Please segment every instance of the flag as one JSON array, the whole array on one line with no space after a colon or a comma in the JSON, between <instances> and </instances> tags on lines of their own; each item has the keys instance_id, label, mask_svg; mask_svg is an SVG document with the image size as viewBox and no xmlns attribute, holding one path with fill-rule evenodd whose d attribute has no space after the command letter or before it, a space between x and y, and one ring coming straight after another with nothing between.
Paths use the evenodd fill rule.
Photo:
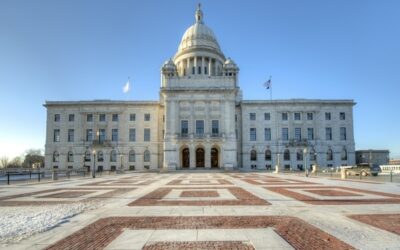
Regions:
<instances>
[{"instance_id":1,"label":"flag","mask_svg":"<svg viewBox=\"0 0 400 250\"><path fill-rule=\"evenodd\" d=\"M128 80L124 86L123 89L123 93L125 93L129 92L130 88L130 81Z\"/></svg>"},{"instance_id":2,"label":"flag","mask_svg":"<svg viewBox=\"0 0 400 250\"><path fill-rule=\"evenodd\" d=\"M267 89L270 89L272 85L271 81L271 77L269 80L264 83L264 87Z\"/></svg>"}]
</instances>

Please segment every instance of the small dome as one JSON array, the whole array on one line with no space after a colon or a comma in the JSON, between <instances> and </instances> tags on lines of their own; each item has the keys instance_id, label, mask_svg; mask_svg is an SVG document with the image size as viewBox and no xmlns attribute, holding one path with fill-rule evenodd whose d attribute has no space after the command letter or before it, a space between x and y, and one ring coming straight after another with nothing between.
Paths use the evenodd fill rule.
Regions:
<instances>
[{"instance_id":1,"label":"small dome","mask_svg":"<svg viewBox=\"0 0 400 250\"><path fill-rule=\"evenodd\" d=\"M228 58L224 63L224 68L230 68L228 69L233 68L235 68L236 70L237 66L236 63L230 58Z\"/></svg>"},{"instance_id":2,"label":"small dome","mask_svg":"<svg viewBox=\"0 0 400 250\"><path fill-rule=\"evenodd\" d=\"M162 67L162 68L167 69L175 70L176 68L176 66L172 60L173 59L168 59L170 60L165 61Z\"/></svg>"}]
</instances>

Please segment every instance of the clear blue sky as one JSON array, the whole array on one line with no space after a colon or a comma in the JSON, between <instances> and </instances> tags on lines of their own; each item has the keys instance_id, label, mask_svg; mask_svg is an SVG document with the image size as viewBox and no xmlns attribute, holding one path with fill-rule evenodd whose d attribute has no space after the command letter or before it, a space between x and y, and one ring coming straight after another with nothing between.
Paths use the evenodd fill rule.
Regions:
<instances>
[{"instance_id":1,"label":"clear blue sky","mask_svg":"<svg viewBox=\"0 0 400 250\"><path fill-rule=\"evenodd\" d=\"M185 0L154 1L110 0L0 0L0 155L16 156L29 148L44 148L45 136L46 111L42 104L47 100L75 100L108 99L158 100L160 80L160 68L163 62L174 55L184 31L194 22L194 11L198 1ZM262 88L262 84L271 74L273 78L273 99L299 98L354 99L357 103L354 109L355 140L357 149L390 149L392 157L400 157L400 85L400 1L337 0L333 1L305 0L216 1L201 0L205 23L213 29L226 56L232 57L240 67L240 83L245 99L269 99L269 94ZM131 75L133 87L128 97L122 93L122 86Z\"/></svg>"}]
</instances>

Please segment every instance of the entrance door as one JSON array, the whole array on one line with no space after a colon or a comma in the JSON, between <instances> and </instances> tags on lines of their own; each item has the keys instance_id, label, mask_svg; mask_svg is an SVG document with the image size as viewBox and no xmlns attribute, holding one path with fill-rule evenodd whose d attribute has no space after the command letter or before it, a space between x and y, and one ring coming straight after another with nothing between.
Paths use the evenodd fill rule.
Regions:
<instances>
[{"instance_id":1,"label":"entrance door","mask_svg":"<svg viewBox=\"0 0 400 250\"><path fill-rule=\"evenodd\" d=\"M216 168L220 167L219 166L218 157L218 149L214 148L212 148L211 151L211 167Z\"/></svg>"},{"instance_id":2,"label":"entrance door","mask_svg":"<svg viewBox=\"0 0 400 250\"><path fill-rule=\"evenodd\" d=\"M190 149L186 148L182 150L182 167L185 168L189 168L190 162L190 157L189 150Z\"/></svg>"},{"instance_id":3,"label":"entrance door","mask_svg":"<svg viewBox=\"0 0 400 250\"><path fill-rule=\"evenodd\" d=\"M199 168L204 168L205 164L204 166L204 149L200 148L199 147L196 151L196 167Z\"/></svg>"}]
</instances>

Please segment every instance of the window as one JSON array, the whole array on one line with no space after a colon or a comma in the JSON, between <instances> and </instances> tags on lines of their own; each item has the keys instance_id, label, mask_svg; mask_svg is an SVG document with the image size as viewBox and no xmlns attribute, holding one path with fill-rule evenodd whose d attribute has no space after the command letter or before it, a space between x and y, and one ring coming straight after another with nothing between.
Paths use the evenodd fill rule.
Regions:
<instances>
[{"instance_id":1,"label":"window","mask_svg":"<svg viewBox=\"0 0 400 250\"><path fill-rule=\"evenodd\" d=\"M150 129L146 128L144 130L144 141L150 141L151 137L150 139Z\"/></svg>"},{"instance_id":2,"label":"window","mask_svg":"<svg viewBox=\"0 0 400 250\"><path fill-rule=\"evenodd\" d=\"M130 130L129 128L129 141L132 142L136 141L136 130L135 128L131 128Z\"/></svg>"},{"instance_id":3,"label":"window","mask_svg":"<svg viewBox=\"0 0 400 250\"><path fill-rule=\"evenodd\" d=\"M301 128L295 128L295 140L297 141L301 141Z\"/></svg>"},{"instance_id":4,"label":"window","mask_svg":"<svg viewBox=\"0 0 400 250\"><path fill-rule=\"evenodd\" d=\"M329 112L325 112L325 120L331 120L331 113Z\"/></svg>"},{"instance_id":5,"label":"window","mask_svg":"<svg viewBox=\"0 0 400 250\"><path fill-rule=\"evenodd\" d=\"M118 120L118 114L112 114L112 120L113 122L117 122Z\"/></svg>"},{"instance_id":6,"label":"window","mask_svg":"<svg viewBox=\"0 0 400 250\"><path fill-rule=\"evenodd\" d=\"M74 122L75 118L75 115L73 114L69 114L68 121L70 122Z\"/></svg>"},{"instance_id":7,"label":"window","mask_svg":"<svg viewBox=\"0 0 400 250\"><path fill-rule=\"evenodd\" d=\"M301 114L297 112L295 113L294 114L294 120L301 120Z\"/></svg>"},{"instance_id":8,"label":"window","mask_svg":"<svg viewBox=\"0 0 400 250\"><path fill-rule=\"evenodd\" d=\"M104 160L104 155L102 151L99 151L97 155L97 158L98 162L103 162Z\"/></svg>"},{"instance_id":9,"label":"window","mask_svg":"<svg viewBox=\"0 0 400 250\"><path fill-rule=\"evenodd\" d=\"M346 128L347 127L340 127L340 140L346 140L347 139Z\"/></svg>"},{"instance_id":10,"label":"window","mask_svg":"<svg viewBox=\"0 0 400 250\"><path fill-rule=\"evenodd\" d=\"M282 119L283 121L287 121L288 119L288 113L282 113Z\"/></svg>"},{"instance_id":11,"label":"window","mask_svg":"<svg viewBox=\"0 0 400 250\"><path fill-rule=\"evenodd\" d=\"M136 114L135 113L131 113L130 116L130 121L136 121Z\"/></svg>"},{"instance_id":12,"label":"window","mask_svg":"<svg viewBox=\"0 0 400 250\"><path fill-rule=\"evenodd\" d=\"M290 152L287 148L284 152L284 160L286 161L290 161Z\"/></svg>"},{"instance_id":13,"label":"window","mask_svg":"<svg viewBox=\"0 0 400 250\"><path fill-rule=\"evenodd\" d=\"M56 150L53 154L53 162L59 162L59 154Z\"/></svg>"},{"instance_id":14,"label":"window","mask_svg":"<svg viewBox=\"0 0 400 250\"><path fill-rule=\"evenodd\" d=\"M266 150L265 153L265 160L267 161L271 161L272 157L272 154L270 150Z\"/></svg>"},{"instance_id":15,"label":"window","mask_svg":"<svg viewBox=\"0 0 400 250\"><path fill-rule=\"evenodd\" d=\"M55 142L60 142L60 130L58 129L54 129L54 133L53 140Z\"/></svg>"},{"instance_id":16,"label":"window","mask_svg":"<svg viewBox=\"0 0 400 250\"><path fill-rule=\"evenodd\" d=\"M118 129L112 129L112 141L116 142L117 140L118 142Z\"/></svg>"},{"instance_id":17,"label":"window","mask_svg":"<svg viewBox=\"0 0 400 250\"><path fill-rule=\"evenodd\" d=\"M257 154L256 150L251 150L250 155L250 160L253 161L257 161Z\"/></svg>"},{"instance_id":18,"label":"window","mask_svg":"<svg viewBox=\"0 0 400 250\"><path fill-rule=\"evenodd\" d=\"M213 136L217 136L219 133L219 120L212 120L212 134Z\"/></svg>"},{"instance_id":19,"label":"window","mask_svg":"<svg viewBox=\"0 0 400 250\"><path fill-rule=\"evenodd\" d=\"M148 113L144 114L144 121L150 121L150 115L151 114Z\"/></svg>"},{"instance_id":20,"label":"window","mask_svg":"<svg viewBox=\"0 0 400 250\"><path fill-rule=\"evenodd\" d=\"M144 153L143 157L145 158L143 158L144 162L150 162L150 151L146 150Z\"/></svg>"},{"instance_id":21,"label":"window","mask_svg":"<svg viewBox=\"0 0 400 250\"><path fill-rule=\"evenodd\" d=\"M93 122L93 114L87 114L87 122Z\"/></svg>"},{"instance_id":22,"label":"window","mask_svg":"<svg viewBox=\"0 0 400 250\"><path fill-rule=\"evenodd\" d=\"M235 122L237 122L237 118L238 118L237 114L235 114Z\"/></svg>"},{"instance_id":23,"label":"window","mask_svg":"<svg viewBox=\"0 0 400 250\"><path fill-rule=\"evenodd\" d=\"M106 120L106 115L104 114L100 114L99 117L99 121L101 122L105 122Z\"/></svg>"},{"instance_id":24,"label":"window","mask_svg":"<svg viewBox=\"0 0 400 250\"><path fill-rule=\"evenodd\" d=\"M288 132L288 128L282 128L282 140L287 141L289 139Z\"/></svg>"},{"instance_id":25,"label":"window","mask_svg":"<svg viewBox=\"0 0 400 250\"><path fill-rule=\"evenodd\" d=\"M74 129L68 129L68 142L73 142L74 140Z\"/></svg>"},{"instance_id":26,"label":"window","mask_svg":"<svg viewBox=\"0 0 400 250\"><path fill-rule=\"evenodd\" d=\"M208 75L206 74L208 74L208 69L206 65L204 68L204 74Z\"/></svg>"},{"instance_id":27,"label":"window","mask_svg":"<svg viewBox=\"0 0 400 250\"><path fill-rule=\"evenodd\" d=\"M345 149L343 149L341 153L341 159L342 161L346 161L347 159L347 150Z\"/></svg>"},{"instance_id":28,"label":"window","mask_svg":"<svg viewBox=\"0 0 400 250\"><path fill-rule=\"evenodd\" d=\"M297 149L296 156L297 161L302 161L303 159L303 153L301 149L299 149L298 151Z\"/></svg>"},{"instance_id":29,"label":"window","mask_svg":"<svg viewBox=\"0 0 400 250\"><path fill-rule=\"evenodd\" d=\"M326 158L327 156L327 161L332 161L333 159L333 153L331 149L328 149L327 154Z\"/></svg>"},{"instance_id":30,"label":"window","mask_svg":"<svg viewBox=\"0 0 400 250\"><path fill-rule=\"evenodd\" d=\"M345 112L340 112L340 120L345 120Z\"/></svg>"},{"instance_id":31,"label":"window","mask_svg":"<svg viewBox=\"0 0 400 250\"><path fill-rule=\"evenodd\" d=\"M310 161L315 161L316 159L316 153L314 149L312 149L309 154Z\"/></svg>"},{"instance_id":32,"label":"window","mask_svg":"<svg viewBox=\"0 0 400 250\"><path fill-rule=\"evenodd\" d=\"M92 129L87 129L86 132L86 141L93 141L93 133Z\"/></svg>"},{"instance_id":33,"label":"window","mask_svg":"<svg viewBox=\"0 0 400 250\"><path fill-rule=\"evenodd\" d=\"M307 113L307 120L313 120L313 113Z\"/></svg>"},{"instance_id":34,"label":"window","mask_svg":"<svg viewBox=\"0 0 400 250\"><path fill-rule=\"evenodd\" d=\"M256 141L256 128L250 128L250 141Z\"/></svg>"},{"instance_id":35,"label":"window","mask_svg":"<svg viewBox=\"0 0 400 250\"><path fill-rule=\"evenodd\" d=\"M198 66L198 74L201 74L201 66Z\"/></svg>"},{"instance_id":36,"label":"window","mask_svg":"<svg viewBox=\"0 0 400 250\"><path fill-rule=\"evenodd\" d=\"M196 135L203 135L204 133L204 120L196 120Z\"/></svg>"},{"instance_id":37,"label":"window","mask_svg":"<svg viewBox=\"0 0 400 250\"><path fill-rule=\"evenodd\" d=\"M192 70L192 75L195 75L195 67L193 65Z\"/></svg>"},{"instance_id":38,"label":"window","mask_svg":"<svg viewBox=\"0 0 400 250\"><path fill-rule=\"evenodd\" d=\"M117 160L117 154L115 150L112 150L110 154L110 162L116 162Z\"/></svg>"},{"instance_id":39,"label":"window","mask_svg":"<svg viewBox=\"0 0 400 250\"><path fill-rule=\"evenodd\" d=\"M74 161L73 156L73 152L71 151L69 151L67 157L67 161L69 162L73 162Z\"/></svg>"},{"instance_id":40,"label":"window","mask_svg":"<svg viewBox=\"0 0 400 250\"><path fill-rule=\"evenodd\" d=\"M271 141L271 128L264 128L264 140L267 141Z\"/></svg>"},{"instance_id":41,"label":"window","mask_svg":"<svg viewBox=\"0 0 400 250\"><path fill-rule=\"evenodd\" d=\"M307 128L307 139L310 140L314 140L314 129L312 128Z\"/></svg>"},{"instance_id":42,"label":"window","mask_svg":"<svg viewBox=\"0 0 400 250\"><path fill-rule=\"evenodd\" d=\"M54 120L55 122L59 122L60 120L60 114L55 114L54 116Z\"/></svg>"},{"instance_id":43,"label":"window","mask_svg":"<svg viewBox=\"0 0 400 250\"><path fill-rule=\"evenodd\" d=\"M250 116L250 120L256 120L256 113L250 113L249 116Z\"/></svg>"},{"instance_id":44,"label":"window","mask_svg":"<svg viewBox=\"0 0 400 250\"><path fill-rule=\"evenodd\" d=\"M84 159L87 163L87 161L91 161L91 155L89 150L86 150L85 153Z\"/></svg>"},{"instance_id":45,"label":"window","mask_svg":"<svg viewBox=\"0 0 400 250\"><path fill-rule=\"evenodd\" d=\"M99 132L99 142L101 143L105 141L106 139L106 133L105 129L100 129Z\"/></svg>"},{"instance_id":46,"label":"window","mask_svg":"<svg viewBox=\"0 0 400 250\"><path fill-rule=\"evenodd\" d=\"M264 113L264 120L270 120L270 113Z\"/></svg>"},{"instance_id":47,"label":"window","mask_svg":"<svg viewBox=\"0 0 400 250\"><path fill-rule=\"evenodd\" d=\"M132 149L129 153L129 162L135 162L136 158L134 149L133 151Z\"/></svg>"},{"instance_id":48,"label":"window","mask_svg":"<svg viewBox=\"0 0 400 250\"><path fill-rule=\"evenodd\" d=\"M326 129L326 140L332 140L332 128L328 127Z\"/></svg>"},{"instance_id":49,"label":"window","mask_svg":"<svg viewBox=\"0 0 400 250\"><path fill-rule=\"evenodd\" d=\"M181 120L181 136L186 137L188 136L188 120Z\"/></svg>"}]
</instances>

